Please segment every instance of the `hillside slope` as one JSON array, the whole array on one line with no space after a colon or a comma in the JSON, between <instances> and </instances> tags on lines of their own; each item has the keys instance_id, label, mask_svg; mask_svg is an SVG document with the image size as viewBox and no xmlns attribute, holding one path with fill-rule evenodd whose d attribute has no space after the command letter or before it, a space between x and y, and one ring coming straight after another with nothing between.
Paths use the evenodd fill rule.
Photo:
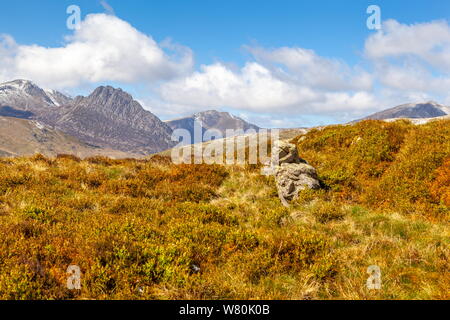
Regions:
<instances>
[{"instance_id":1,"label":"hillside slope","mask_svg":"<svg viewBox=\"0 0 450 320\"><path fill-rule=\"evenodd\" d=\"M29 120L7 117L0 117L0 156L8 157L25 156L29 156L38 153L48 156L55 156L59 154L72 154L82 158L90 156L99 155L109 156L115 158L124 158L134 156L134 154L92 146L82 142L77 139L62 132L49 127L35 120Z\"/></svg>"},{"instance_id":2,"label":"hillside slope","mask_svg":"<svg viewBox=\"0 0 450 320\"><path fill-rule=\"evenodd\" d=\"M393 209L398 212L423 215L436 218L442 218L448 216L448 209L439 201L445 195L433 196L430 188L440 169L450 157L450 120L441 120L433 121L420 125L415 125L406 120L392 122L369 121L361 122L354 125L336 126L328 126L320 130L314 129L296 139L302 157L316 167L322 180L332 191L333 196L340 200L363 204L375 208Z\"/></svg>"},{"instance_id":3,"label":"hillside slope","mask_svg":"<svg viewBox=\"0 0 450 320\"><path fill-rule=\"evenodd\" d=\"M330 299L449 299L450 240L448 219L450 200L450 121L436 121L417 126L405 121L392 122L365 121L354 125L329 127L309 131L296 138L300 154L317 168L324 188L316 191L305 191L288 209L280 203L272 176L261 176L259 166L172 165L169 158L156 156L149 160L113 160L99 157L81 161L68 157L50 159L43 157L0 159L0 289L0 299ZM66 289L68 265L78 265L82 271L81 291ZM377 265L382 271L381 291L367 288L368 266Z\"/></svg>"}]
</instances>

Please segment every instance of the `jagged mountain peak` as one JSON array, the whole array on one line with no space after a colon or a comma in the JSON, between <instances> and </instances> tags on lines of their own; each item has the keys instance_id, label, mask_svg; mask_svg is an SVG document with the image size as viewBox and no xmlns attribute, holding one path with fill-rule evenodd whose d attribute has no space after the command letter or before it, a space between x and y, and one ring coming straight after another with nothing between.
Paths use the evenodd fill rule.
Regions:
<instances>
[{"instance_id":1,"label":"jagged mountain peak","mask_svg":"<svg viewBox=\"0 0 450 320\"><path fill-rule=\"evenodd\" d=\"M1 84L2 86L5 85L9 85L19 87L23 87L21 88L28 86L37 86L33 81L26 79L14 79L16 80L7 81Z\"/></svg>"},{"instance_id":2,"label":"jagged mountain peak","mask_svg":"<svg viewBox=\"0 0 450 320\"><path fill-rule=\"evenodd\" d=\"M45 95L45 93L43 89L42 89L31 81L22 79L18 79L0 84L0 90L4 92L19 92L28 94L32 96Z\"/></svg>"},{"instance_id":3,"label":"jagged mountain peak","mask_svg":"<svg viewBox=\"0 0 450 320\"><path fill-rule=\"evenodd\" d=\"M132 96L120 88L115 88L111 86L107 85L109 86L100 86L95 89L89 96L92 97L100 97L98 96L107 97L115 97L120 96L128 99L133 100Z\"/></svg>"},{"instance_id":4,"label":"jagged mountain peak","mask_svg":"<svg viewBox=\"0 0 450 320\"><path fill-rule=\"evenodd\" d=\"M10 108L12 107L17 111L32 111L33 113L38 112L47 107L58 107L67 103L71 100L71 98L55 90L43 89L33 82L29 80L21 79L10 81L0 84L0 107L6 107Z\"/></svg>"},{"instance_id":5,"label":"jagged mountain peak","mask_svg":"<svg viewBox=\"0 0 450 320\"><path fill-rule=\"evenodd\" d=\"M115 88L111 86L100 86L94 90L91 94L86 97L80 96L74 99L70 106L76 106L79 108L87 108L92 110L94 109L101 113L108 115L115 116L125 119L135 119L138 121L144 120L144 118L154 115L144 109L130 94L119 88Z\"/></svg>"},{"instance_id":6,"label":"jagged mountain peak","mask_svg":"<svg viewBox=\"0 0 450 320\"><path fill-rule=\"evenodd\" d=\"M60 108L55 112L46 116L44 121L53 125L57 128L74 136L85 142L92 144L124 151L145 154L156 152L169 148L174 144L171 140L171 129L151 112L146 110L128 93L121 89L110 86L100 86L87 96L78 96L70 103Z\"/></svg>"},{"instance_id":7,"label":"jagged mountain peak","mask_svg":"<svg viewBox=\"0 0 450 320\"><path fill-rule=\"evenodd\" d=\"M195 120L205 122L203 123L206 128L227 129L246 129L250 128L259 129L259 127L253 124L247 122L241 118L235 116L228 112L223 111L211 110L206 111L198 112L190 116L180 118L167 121L167 123L172 124L176 122L189 120L193 121Z\"/></svg>"},{"instance_id":8,"label":"jagged mountain peak","mask_svg":"<svg viewBox=\"0 0 450 320\"><path fill-rule=\"evenodd\" d=\"M223 112L215 110L206 110L208 111L199 112L194 114L193 117L199 120L206 119L216 119L225 118L234 119L238 119L240 118L236 117L228 112Z\"/></svg>"},{"instance_id":9,"label":"jagged mountain peak","mask_svg":"<svg viewBox=\"0 0 450 320\"><path fill-rule=\"evenodd\" d=\"M208 110L204 111L195 113L195 115L215 115L226 114L230 115L229 114L228 112L223 112L215 110Z\"/></svg>"},{"instance_id":10,"label":"jagged mountain peak","mask_svg":"<svg viewBox=\"0 0 450 320\"><path fill-rule=\"evenodd\" d=\"M17 79L15 80L14 80L2 83L1 86L9 86L22 89L25 87L30 86L36 86L32 81L24 79Z\"/></svg>"}]
</instances>

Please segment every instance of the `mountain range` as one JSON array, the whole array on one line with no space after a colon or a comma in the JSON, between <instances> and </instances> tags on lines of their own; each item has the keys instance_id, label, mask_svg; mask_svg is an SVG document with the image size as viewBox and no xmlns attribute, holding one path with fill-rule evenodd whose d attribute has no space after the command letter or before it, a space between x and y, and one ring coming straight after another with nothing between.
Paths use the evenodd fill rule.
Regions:
<instances>
[{"instance_id":1,"label":"mountain range","mask_svg":"<svg viewBox=\"0 0 450 320\"><path fill-rule=\"evenodd\" d=\"M42 113L50 112L51 109L70 103L71 98L55 90L44 90L34 84L30 81L24 80L16 80L0 84L0 116L8 116L22 118L37 118Z\"/></svg>"},{"instance_id":2,"label":"mountain range","mask_svg":"<svg viewBox=\"0 0 450 320\"><path fill-rule=\"evenodd\" d=\"M103 155L114 157L141 157L170 149L178 143L171 139L172 132L176 129L186 129L194 138L194 125L196 121L202 123L203 133L209 129L216 129L225 137L227 129L246 131L251 128L258 132L259 127L229 113L212 110L201 112L185 117L167 121L162 121L155 115L141 106L132 96L121 89L117 89L110 86L100 86L87 96L71 97L55 90L42 89L29 80L16 80L0 84L0 156L16 156L33 154L37 152L47 155L55 155L59 153L68 153L80 156ZM405 104L370 115L357 121L369 119L390 120L399 118L424 119L440 117L450 115L450 108L433 102Z\"/></svg>"},{"instance_id":3,"label":"mountain range","mask_svg":"<svg viewBox=\"0 0 450 320\"><path fill-rule=\"evenodd\" d=\"M170 127L163 122L153 114L145 109L127 93L119 89L115 89L109 86L98 88L87 97L80 96L72 98L53 90L44 90L33 83L25 80L18 80L0 84L0 116L12 117L36 120L52 128L65 133L93 146L103 149L113 149L124 152L144 155L160 151L169 148L173 145Z\"/></svg>"},{"instance_id":4,"label":"mountain range","mask_svg":"<svg viewBox=\"0 0 450 320\"><path fill-rule=\"evenodd\" d=\"M26 122L14 120L35 121L24 127L35 128L35 123L45 126L60 137L71 137L81 145L89 149L83 153L90 154L91 148L99 154L109 154L114 153L121 156L143 156L162 151L173 147L177 142L171 140L173 129L182 128L192 131L194 120L201 120L205 129L215 128L223 132L227 129L258 129L258 127L232 115L224 112L210 111L199 113L192 116L172 121L164 122L152 113L146 110L130 95L122 90L107 86L98 87L88 97L80 96L73 98L55 90L46 90L27 80L16 80L0 84L0 116L4 122L9 119L10 123L9 130L11 134L2 133L14 141L14 132L26 137L30 130L22 130ZM32 154L34 149L45 154L53 154L54 148L44 148L45 144L40 148L28 148ZM7 153L15 155L23 154L23 152L14 152L9 145ZM68 148L67 152L72 153L74 148ZM16 147L17 151L27 149Z\"/></svg>"}]
</instances>

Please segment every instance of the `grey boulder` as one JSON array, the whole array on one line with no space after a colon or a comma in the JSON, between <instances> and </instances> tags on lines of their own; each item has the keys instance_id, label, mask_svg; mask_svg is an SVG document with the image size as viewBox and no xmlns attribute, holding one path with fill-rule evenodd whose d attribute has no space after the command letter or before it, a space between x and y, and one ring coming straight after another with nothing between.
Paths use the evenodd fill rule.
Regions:
<instances>
[{"instance_id":1,"label":"grey boulder","mask_svg":"<svg viewBox=\"0 0 450 320\"><path fill-rule=\"evenodd\" d=\"M279 197L284 206L289 206L288 202L297 198L300 191L307 189L320 189L320 183L317 174L316 169L310 165L304 160L299 157L297 147L296 145L285 141L276 141L273 146L272 151L271 168L275 178Z\"/></svg>"},{"instance_id":2,"label":"grey boulder","mask_svg":"<svg viewBox=\"0 0 450 320\"><path fill-rule=\"evenodd\" d=\"M275 170L275 177L280 197L287 201L295 200L298 196L299 191L306 189L316 189L320 188L320 185L315 168L310 165L302 163L284 163Z\"/></svg>"},{"instance_id":3,"label":"grey boulder","mask_svg":"<svg viewBox=\"0 0 450 320\"><path fill-rule=\"evenodd\" d=\"M272 157L271 162L272 166L279 166L285 163L306 163L306 161L300 158L298 154L297 145L284 141L280 140L275 142L272 151Z\"/></svg>"}]
</instances>

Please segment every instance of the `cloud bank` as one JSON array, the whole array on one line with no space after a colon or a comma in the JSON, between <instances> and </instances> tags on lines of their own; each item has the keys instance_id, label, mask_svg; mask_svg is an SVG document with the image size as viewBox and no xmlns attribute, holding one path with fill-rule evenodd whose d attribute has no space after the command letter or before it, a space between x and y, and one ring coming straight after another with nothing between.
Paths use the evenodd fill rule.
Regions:
<instances>
[{"instance_id":1,"label":"cloud bank","mask_svg":"<svg viewBox=\"0 0 450 320\"><path fill-rule=\"evenodd\" d=\"M401 24L394 20L388 20L383 25L383 29L368 38L365 44L365 54L374 66L374 74L380 84L388 90L395 90L399 94L409 96L435 97L445 101L449 101L450 69L450 27L446 21L437 21L426 23L407 25Z\"/></svg>"},{"instance_id":2,"label":"cloud bank","mask_svg":"<svg viewBox=\"0 0 450 320\"><path fill-rule=\"evenodd\" d=\"M282 119L291 114L316 115L350 120L373 111L391 107L397 104L435 99L442 103L450 104L450 27L446 21L437 21L408 25L392 20L385 21L381 30L373 33L366 39L360 64L351 66L339 59L323 57L312 50L298 47L267 48L246 46L251 58L241 67L219 62L194 68L194 53L187 47L166 42L157 44L151 36L138 31L128 23L112 15L102 14L91 14L86 17L80 28L67 38L64 47L48 48L37 45L19 45L11 35L1 35L0 40L0 81L24 77L44 86L58 89L102 82L145 85L149 89L148 96L138 97L153 111L159 115L178 115L215 108L228 108L247 115L271 116Z\"/></svg>"},{"instance_id":3,"label":"cloud bank","mask_svg":"<svg viewBox=\"0 0 450 320\"><path fill-rule=\"evenodd\" d=\"M372 85L372 78L367 72L354 68L350 68L341 62L320 57L312 51L299 48L283 48L272 50L268 50L261 48L248 48L256 61L247 63L242 69L234 70L221 63L201 66L201 70L182 78L165 83L160 88L161 95L164 100L177 104L186 104L194 107L199 110L209 107L216 107L227 106L237 109L255 112L272 112L287 113L308 111L313 113L349 111L357 109L365 109L373 106L374 99L370 92Z\"/></svg>"},{"instance_id":4,"label":"cloud bank","mask_svg":"<svg viewBox=\"0 0 450 320\"><path fill-rule=\"evenodd\" d=\"M58 48L48 48L37 45L20 45L15 43L12 37L3 35L0 44L1 63L3 71L2 78L22 78L31 79L37 83L55 88L63 88L79 86L85 83L95 83L105 81L129 83L160 81L165 81L182 75L191 71L193 64L193 56L191 50L185 47L177 46L175 52L170 52L157 43L151 37L140 32L134 28L128 23L114 16L103 14L93 14L87 16L72 36L68 37L66 45Z\"/></svg>"}]
</instances>

